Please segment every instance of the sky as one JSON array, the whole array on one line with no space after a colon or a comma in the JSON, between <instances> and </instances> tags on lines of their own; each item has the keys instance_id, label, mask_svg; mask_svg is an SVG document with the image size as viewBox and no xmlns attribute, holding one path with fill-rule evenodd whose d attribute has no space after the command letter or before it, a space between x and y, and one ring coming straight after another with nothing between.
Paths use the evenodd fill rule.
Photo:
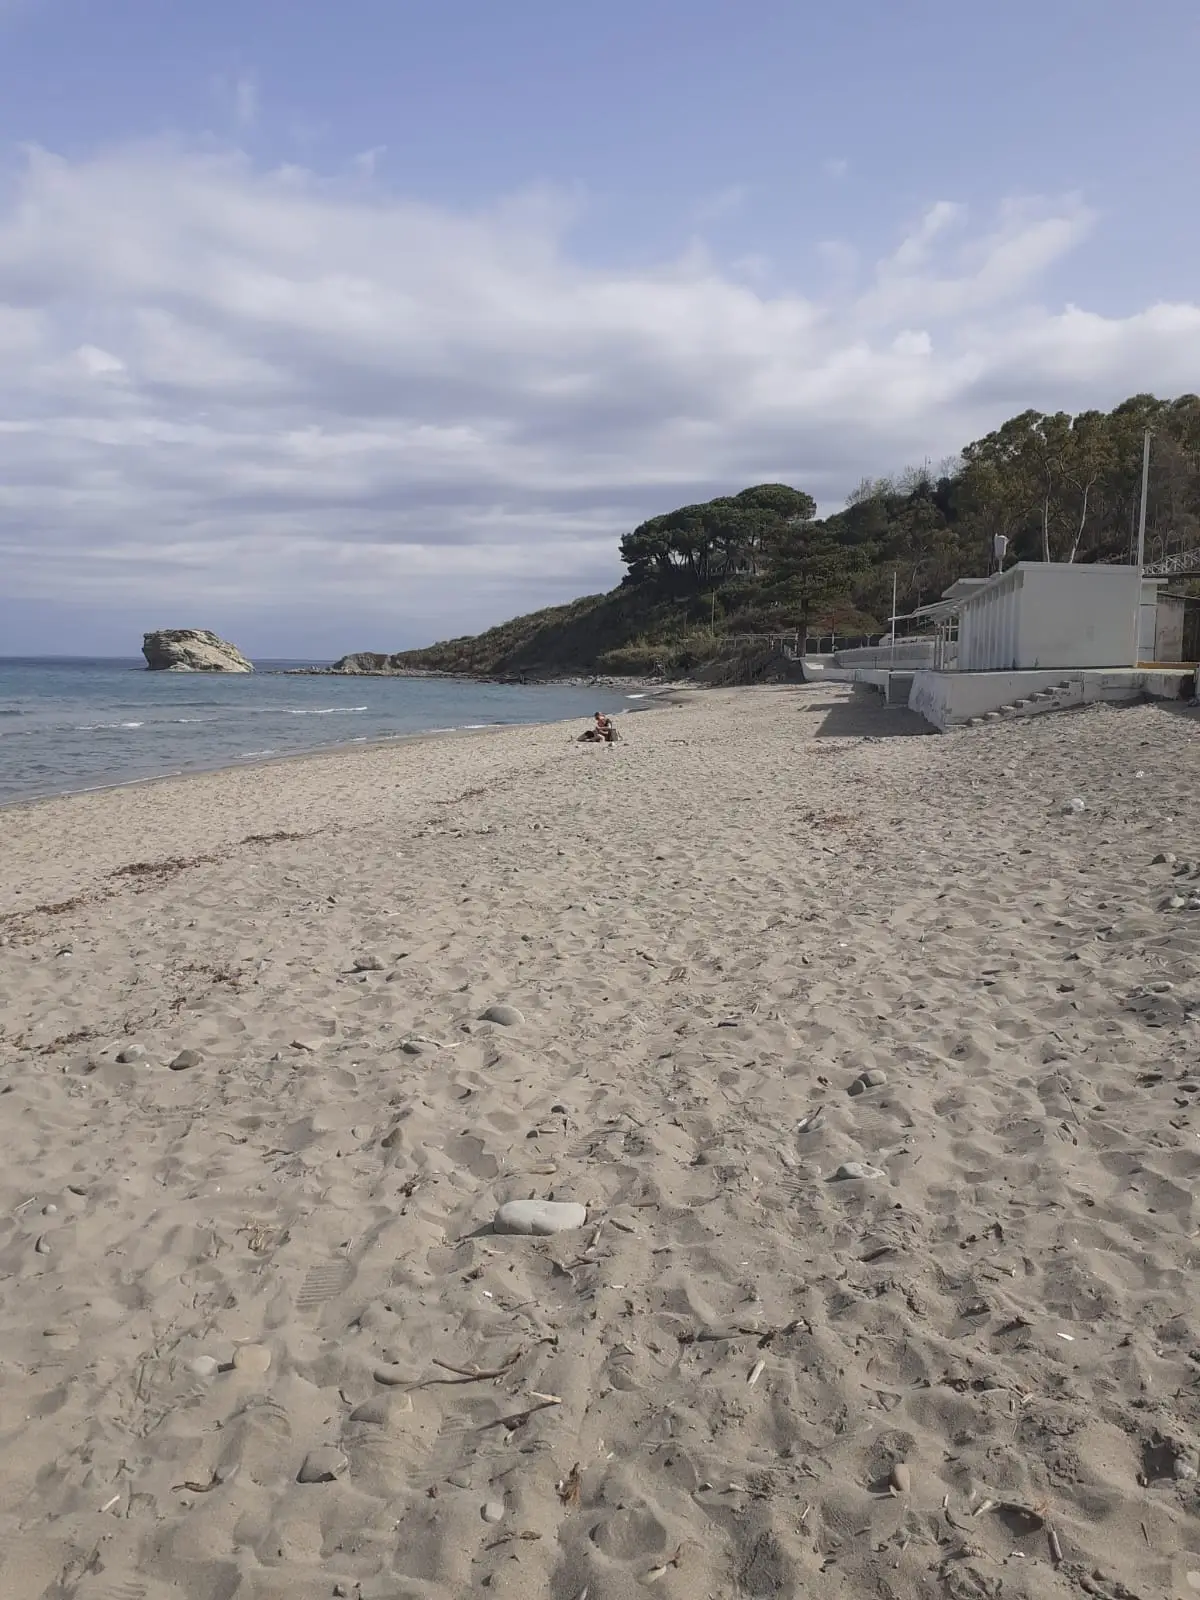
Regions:
<instances>
[{"instance_id":1,"label":"sky","mask_svg":"<svg viewBox=\"0 0 1200 1600\"><path fill-rule=\"evenodd\" d=\"M619 535L654 513L766 480L793 483L833 512L861 479L944 458L1021 409L1108 407L1136 391L1172 395L1200 388L1200 10L1193 0L1010 0L998 7L953 0L422 0L205 0L0 0L0 653L135 655L147 628L210 626L258 657L328 658L355 649L402 649L611 586L620 577Z\"/></svg>"}]
</instances>

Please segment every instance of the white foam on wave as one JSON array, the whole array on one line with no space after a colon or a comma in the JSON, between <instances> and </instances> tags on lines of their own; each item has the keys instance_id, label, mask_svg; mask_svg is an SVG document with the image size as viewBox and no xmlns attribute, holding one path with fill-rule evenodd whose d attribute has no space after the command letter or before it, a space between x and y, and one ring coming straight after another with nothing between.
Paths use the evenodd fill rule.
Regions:
<instances>
[{"instance_id":1,"label":"white foam on wave","mask_svg":"<svg viewBox=\"0 0 1200 1600\"><path fill-rule=\"evenodd\" d=\"M350 707L308 708L286 708L286 714L299 716L364 713L369 709L367 705Z\"/></svg>"},{"instance_id":2,"label":"white foam on wave","mask_svg":"<svg viewBox=\"0 0 1200 1600\"><path fill-rule=\"evenodd\" d=\"M276 750L269 748L264 749L254 750L240 753L239 759L251 759L269 757L277 754Z\"/></svg>"}]
</instances>

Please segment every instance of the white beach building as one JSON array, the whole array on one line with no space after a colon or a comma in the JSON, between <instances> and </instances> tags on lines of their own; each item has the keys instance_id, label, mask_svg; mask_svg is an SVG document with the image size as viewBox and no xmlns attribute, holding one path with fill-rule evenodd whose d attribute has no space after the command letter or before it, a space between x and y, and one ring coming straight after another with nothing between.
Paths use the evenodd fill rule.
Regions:
<instances>
[{"instance_id":1,"label":"white beach building","mask_svg":"<svg viewBox=\"0 0 1200 1600\"><path fill-rule=\"evenodd\" d=\"M899 688L910 706L941 730L982 716L1034 714L1042 710L1100 699L1123 700L1147 694L1177 697L1191 670L1178 663L1156 665L1156 643L1174 643L1179 629L1158 627L1158 598L1164 579L1146 576L1137 566L1021 562L986 579L960 579L935 603L902 620L933 625L936 633L931 667L911 672L911 684L877 683L880 673L855 675L882 688L890 703L897 703Z\"/></svg>"}]
</instances>

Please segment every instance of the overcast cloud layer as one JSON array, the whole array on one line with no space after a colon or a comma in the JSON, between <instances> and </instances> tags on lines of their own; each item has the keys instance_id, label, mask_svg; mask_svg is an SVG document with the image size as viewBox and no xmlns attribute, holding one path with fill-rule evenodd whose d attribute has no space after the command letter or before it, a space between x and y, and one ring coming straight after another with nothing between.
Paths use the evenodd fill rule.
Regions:
<instances>
[{"instance_id":1,"label":"overcast cloud layer","mask_svg":"<svg viewBox=\"0 0 1200 1600\"><path fill-rule=\"evenodd\" d=\"M769 478L805 487L832 510L863 475L946 454L1022 407L1107 405L1139 389L1171 394L1200 385L1200 304L1151 304L1123 318L1046 302L1046 282L1074 252L1087 252L1093 217L1077 198L997 199L993 215L975 215L935 194L883 260L860 260L856 239L813 240L812 273L717 261L699 240L682 257L636 273L588 267L571 247L576 203L547 192L516 196L472 215L415 203L376 184L368 158L337 179L294 168L259 171L238 151L159 144L120 147L81 161L33 148L10 168L0 205L0 652L50 646L21 632L23 606L63 616L108 614L123 628L188 623L224 627L257 654L403 646L610 585L620 573L614 546L621 532L654 511ZM122 642L85 628L104 648Z\"/></svg>"}]
</instances>

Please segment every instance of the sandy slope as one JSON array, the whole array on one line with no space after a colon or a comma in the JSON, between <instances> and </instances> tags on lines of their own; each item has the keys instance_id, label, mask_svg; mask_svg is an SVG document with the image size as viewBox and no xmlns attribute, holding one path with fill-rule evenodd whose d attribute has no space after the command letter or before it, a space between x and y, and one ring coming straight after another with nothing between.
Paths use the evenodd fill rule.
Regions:
<instances>
[{"instance_id":1,"label":"sandy slope","mask_svg":"<svg viewBox=\"0 0 1200 1600\"><path fill-rule=\"evenodd\" d=\"M1175 881L1158 850L1199 858L1200 722L1175 708L1095 709L975 734L913 738L905 714L860 710L844 689L719 692L626 723L616 750L578 747L560 726L295 762L0 812L0 954L0 1592L6 1600L397 1600L508 1597L1106 1597L1200 1594L1196 1180L1200 1167L1200 911L1159 908ZM551 1240L493 1236L486 1227L500 1200L536 1194L587 1202L589 1225ZM478 1020L495 1001L520 1008L515 1026ZM832 1180L845 1161L870 1162L878 1178ZM876 1069L887 1082L852 1096L856 1075Z\"/></svg>"}]
</instances>

